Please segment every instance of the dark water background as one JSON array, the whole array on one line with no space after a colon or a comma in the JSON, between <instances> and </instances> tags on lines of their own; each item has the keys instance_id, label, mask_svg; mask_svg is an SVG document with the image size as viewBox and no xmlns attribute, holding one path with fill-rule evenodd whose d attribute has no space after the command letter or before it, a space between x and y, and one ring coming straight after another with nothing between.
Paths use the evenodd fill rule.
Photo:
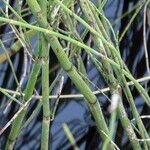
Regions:
<instances>
[{"instance_id":1,"label":"dark water background","mask_svg":"<svg viewBox=\"0 0 150 150\"><path fill-rule=\"evenodd\" d=\"M71 130L75 138L78 145L82 150L87 149L98 149L100 141L101 140L96 130L95 124L89 112L85 103L81 100L76 100L68 99L70 100L65 100L59 104L59 109L55 119L52 123L51 128L51 150L61 150L72 149L62 129L62 123L66 122ZM147 75L143 45L143 11L141 11L129 30L120 44L120 50L123 58L135 78L139 78ZM39 149L40 145L41 122L42 120L42 109L36 117L24 131L20 136L15 147L16 150L33 150ZM112 23L120 16L125 12L131 9L137 2L132 0L108 0L105 10L106 15ZM4 63L0 65L0 86L6 88L15 90L16 86L8 62L4 62ZM94 83L100 88L107 87L101 76L93 66L92 64L87 67L87 71L90 79ZM123 132L122 128L118 120L118 127L116 124L116 129L118 132L115 141L118 146L123 149L130 149L130 145L128 145L128 141L126 136ZM144 103L142 99L138 94L134 87L132 87L132 92L137 106L142 115L146 114L150 114L150 111ZM18 107L13 103L10 108L7 114L3 115L4 108L0 108L0 128L2 128L13 115ZM23 63L23 53L21 50L19 53L11 57L13 63L17 74L18 78L20 77ZM71 83L67 76L64 73L65 77L65 84L62 94L73 92L71 93L79 93L76 89ZM115 30L121 31L121 33L131 17L132 13L114 25ZM109 118L109 115L107 111L107 102L105 98L101 95L98 96L107 122ZM5 35L1 36L4 33L9 31L11 29L7 26L0 27L0 38L3 40L7 40L9 38L13 38L14 34ZM9 132L9 128L0 138L1 148L3 149ZM129 115L130 119L132 119L131 111L127 102L125 100L124 104ZM0 93L0 106L6 103L7 99ZM32 112L36 105L35 100L30 105L31 108L27 116ZM50 59L53 63L52 65L57 63L57 60L53 53ZM10 40L5 43L8 48L15 40ZM57 73L57 70L50 75L52 82ZM144 122L149 130L150 124L145 118ZM40 92L41 90L40 85L37 85L36 89ZM147 36L149 41L149 29L147 26ZM91 90L96 90L95 87L91 86ZM0 1L0 7L3 7L1 0ZM34 45L36 39L34 39L32 44ZM150 43L147 41L149 49ZM4 51L0 50L0 54ZM119 134L123 136L119 138ZM52 94L56 92L53 90ZM148 93L150 88L148 87Z\"/></svg>"}]
</instances>

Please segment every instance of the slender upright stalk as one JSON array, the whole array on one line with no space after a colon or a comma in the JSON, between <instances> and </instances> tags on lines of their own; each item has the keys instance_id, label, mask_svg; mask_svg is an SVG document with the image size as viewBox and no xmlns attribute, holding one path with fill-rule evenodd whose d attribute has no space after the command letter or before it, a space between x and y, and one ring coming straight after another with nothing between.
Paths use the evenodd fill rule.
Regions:
<instances>
[{"instance_id":1,"label":"slender upright stalk","mask_svg":"<svg viewBox=\"0 0 150 150\"><path fill-rule=\"evenodd\" d=\"M6 148L4 149L8 150L12 150L14 146L15 142L16 139L20 131L20 127L24 117L26 113L26 109L24 109L18 116L13 123L8 139L6 144ZM40 64L38 59L36 59L35 63L32 70L31 75L30 75L28 83L25 91L24 102L28 101L31 97L32 96L35 85L37 78L40 68Z\"/></svg>"},{"instance_id":2,"label":"slender upright stalk","mask_svg":"<svg viewBox=\"0 0 150 150\"><path fill-rule=\"evenodd\" d=\"M41 35L41 42L40 40L41 46L40 44L41 48L42 64L42 94L43 112L43 118L42 127L41 148L42 150L46 149L48 150L49 141L49 137L50 119L50 112L49 95L49 56L48 43L44 35ZM46 28L48 27L47 16L47 7L48 1L46 0L38 0L38 3L37 2L37 1L30 0L27 0L29 6L32 10L33 13L37 19L39 26L44 27L42 28ZM40 7L35 7L38 6L39 6L40 5ZM39 5L38 4L39 3Z\"/></svg>"},{"instance_id":3,"label":"slender upright stalk","mask_svg":"<svg viewBox=\"0 0 150 150\"><path fill-rule=\"evenodd\" d=\"M43 35L41 35L42 37L41 36L42 57L42 95L43 111L43 118L42 127L41 144L41 150L48 150L49 140L49 136L50 120L50 112L49 95L49 55L48 44Z\"/></svg>"}]
</instances>

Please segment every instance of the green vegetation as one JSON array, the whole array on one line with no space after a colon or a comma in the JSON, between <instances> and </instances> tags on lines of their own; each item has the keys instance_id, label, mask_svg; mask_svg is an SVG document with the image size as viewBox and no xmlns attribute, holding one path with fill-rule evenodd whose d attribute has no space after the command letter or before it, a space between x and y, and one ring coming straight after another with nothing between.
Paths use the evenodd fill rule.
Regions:
<instances>
[{"instance_id":1,"label":"green vegetation","mask_svg":"<svg viewBox=\"0 0 150 150\"><path fill-rule=\"evenodd\" d=\"M98 132L102 140L101 147L103 150L112 149L119 149L119 147L115 144L114 139L116 132L115 127L118 119L120 120L123 130L125 130L132 148L135 150L145 149L146 150L150 149L150 143L149 136L147 128L144 125L136 105L134 97L128 84L128 80L132 82L148 107L150 107L150 98L145 88L134 78L121 56L119 45L128 30L143 7L148 5L150 1L139 1L130 13L133 11L133 14L129 22L120 37L113 28L112 24L105 15L104 8L107 1L100 1L96 4L89 0L81 0L77 1L73 0L26 0L26 6L27 12L23 13L26 10L22 8L23 4L22 1L18 2L16 8L15 8L5 1L3 1L7 10L1 10L0 24L4 25L8 24L15 33L17 39L11 46L11 51L5 47L3 40L1 40L1 47L4 51L0 56L0 63L3 64L7 59L11 67L17 86L17 90L14 92L4 88L0 88L0 91L12 101L19 104L18 113L14 114L14 118L8 122L0 132L0 136L11 125L10 133L5 146L5 150L12 150L15 144L26 127L31 122L42 107L43 114L41 134L41 150L48 149L51 142L50 132L52 120L55 119L55 114L61 95L61 90L57 93L55 106L52 110L50 106L51 100L49 97L52 90L60 79L59 72L52 83L50 79L51 69L55 71L55 66L49 69L50 64L54 64L53 63L49 56L54 53L58 60L58 65L61 69L60 74L64 71L69 77L71 81L83 96L83 99L88 106L89 110L95 121ZM89 78L85 63L82 58L83 52L88 57L93 65L102 76L110 90L110 104L108 110L110 114L109 120L105 118L100 102L98 98L91 89L90 85L92 82ZM10 57L24 50L31 59L32 63L32 69L29 75L25 88L22 91L21 84L21 80L18 81ZM24 119L30 108L30 104L36 92L36 84L41 84L42 96L41 94L40 99L35 109L27 120ZM67 138L74 149L78 150L79 149L75 139L66 123L62 125ZM124 94L131 110L132 115L136 122L134 125L129 118L121 95ZM34 18L32 23L25 20L25 19L26 13ZM36 48L30 44L31 40L35 36L37 39ZM83 26L84 30L81 34L78 30L78 25ZM8 14L8 8L11 12L12 16ZM86 43L85 39L87 35L89 38ZM63 23L64 28L60 28L61 23ZM17 100L20 94L22 100ZM142 143L137 139L143 139ZM79 12L75 11L78 7ZM102 91L99 92L106 96ZM91 43L95 44L93 47Z\"/></svg>"}]
</instances>

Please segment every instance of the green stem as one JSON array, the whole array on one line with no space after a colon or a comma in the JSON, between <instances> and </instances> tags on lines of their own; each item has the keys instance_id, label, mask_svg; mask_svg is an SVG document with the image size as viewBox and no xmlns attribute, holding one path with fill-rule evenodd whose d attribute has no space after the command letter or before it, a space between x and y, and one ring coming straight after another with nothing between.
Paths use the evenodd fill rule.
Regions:
<instances>
[{"instance_id":1,"label":"green stem","mask_svg":"<svg viewBox=\"0 0 150 150\"><path fill-rule=\"evenodd\" d=\"M13 123L8 139L6 144L6 148L4 149L8 150L12 150L14 146L15 142L16 139L20 131L21 124L26 113L26 110L27 108L23 110L18 116ZM38 73L40 69L40 64L38 60L38 59L36 60L34 65L30 76L29 79L25 92L24 101L26 102L31 98L35 85L37 79Z\"/></svg>"},{"instance_id":2,"label":"green stem","mask_svg":"<svg viewBox=\"0 0 150 150\"><path fill-rule=\"evenodd\" d=\"M43 112L42 130L41 141L41 150L48 150L49 141L50 117L50 112L49 95L49 56L48 43L44 35L45 34L40 35L40 41L42 61L42 94ZM48 27L47 16L47 7L48 1L46 0L38 0L38 2L35 0L27 0L27 2L32 12L36 18L38 23L40 27L46 28Z\"/></svg>"},{"instance_id":3,"label":"green stem","mask_svg":"<svg viewBox=\"0 0 150 150\"><path fill-rule=\"evenodd\" d=\"M74 150L79 150L79 149L76 144L76 142L67 124L64 123L63 125L63 129L69 141L73 147Z\"/></svg>"},{"instance_id":4,"label":"green stem","mask_svg":"<svg viewBox=\"0 0 150 150\"><path fill-rule=\"evenodd\" d=\"M43 57L42 62L42 95L43 111L43 117L42 128L41 145L41 150L48 150L49 140L49 136L50 120L50 112L49 95L49 53L47 41L45 39L43 35L41 35L42 37L41 36L42 52L42 59Z\"/></svg>"}]
</instances>

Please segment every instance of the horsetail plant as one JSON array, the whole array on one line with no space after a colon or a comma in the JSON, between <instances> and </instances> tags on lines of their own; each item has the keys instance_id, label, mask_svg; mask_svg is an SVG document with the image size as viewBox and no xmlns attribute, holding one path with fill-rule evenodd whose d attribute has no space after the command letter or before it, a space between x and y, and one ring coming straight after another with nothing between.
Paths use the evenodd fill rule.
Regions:
<instances>
[{"instance_id":1,"label":"horsetail plant","mask_svg":"<svg viewBox=\"0 0 150 150\"><path fill-rule=\"evenodd\" d=\"M136 5L134 14L120 36L116 35L112 25L106 17L104 10L105 5L107 5L107 0L98 0L94 1L86 0L31 0L22 1L16 0L16 9L7 1L3 1L6 7L6 11L5 13L1 7L2 16L0 16L0 23L2 22L11 26L16 31L19 36L15 35L17 38L10 47L10 49L6 49L0 39L1 48L5 48L5 53L0 54L0 64L7 60L11 63L11 68L14 75L14 78L17 82L17 89L19 89L19 82L11 61L10 62L10 57L21 51L22 47L28 52L27 57L29 56L32 61L32 69L27 82L24 92L19 93L18 90L14 91L8 90L4 88L0 88L1 93L12 100L14 102L18 103L20 107L12 119L4 127L0 132L0 135L12 124L11 130L6 142L5 149L10 150L14 149L17 139L21 135L23 131L35 117L42 108L41 135L39 144L42 150L46 150L50 149L50 144L53 140L50 135L52 126L55 121L55 117L60 103L62 103L60 94L63 92L63 84L65 87L66 78L65 74L69 77L71 82L75 85L76 89L81 93L80 96L86 103L91 114L94 119L97 128L98 134L103 141L99 141L98 148L102 148L104 150L110 149L111 150L115 149L119 150L119 146L115 144L117 135L117 131L115 127L120 120L121 126L125 132L131 145L132 149L137 150L148 150L150 146L148 131L141 117L131 90L127 82L128 78L132 82L138 92L143 99L146 107L150 108L150 98L147 92L133 76L125 63L122 59L119 45L137 15L142 9L144 5L148 6L148 2L145 0L140 0ZM108 87L111 98L105 94L100 89L99 93L103 94L110 103L108 107L109 117L107 117L103 111L101 102L92 90L91 85L99 89L99 87L89 79L89 73L88 71L89 61L92 65L101 76ZM76 137L67 126L68 123L63 123L63 128L71 146L76 150L79 149ZM26 117L30 108L29 104L32 98L36 100L37 96L40 100L32 111L30 117ZM136 120L134 126L130 119L124 103L128 103L131 110L131 115ZM51 55L55 55L57 59L57 67L49 68L52 63ZM36 48L32 48L30 41L33 37L37 37L38 45ZM54 97L50 95L50 94L55 86L60 89ZM33 20L32 22L28 23L25 17L28 13ZM51 84L51 74L55 74L57 74ZM55 98L54 109L51 102L55 96ZM34 90L36 94L41 91L42 95L38 94L38 96L33 95ZM41 85L37 92L36 85L41 83ZM56 85L58 80L60 80L60 85ZM10 16L8 9L13 13ZM9 18L14 17L13 20Z\"/></svg>"}]
</instances>

